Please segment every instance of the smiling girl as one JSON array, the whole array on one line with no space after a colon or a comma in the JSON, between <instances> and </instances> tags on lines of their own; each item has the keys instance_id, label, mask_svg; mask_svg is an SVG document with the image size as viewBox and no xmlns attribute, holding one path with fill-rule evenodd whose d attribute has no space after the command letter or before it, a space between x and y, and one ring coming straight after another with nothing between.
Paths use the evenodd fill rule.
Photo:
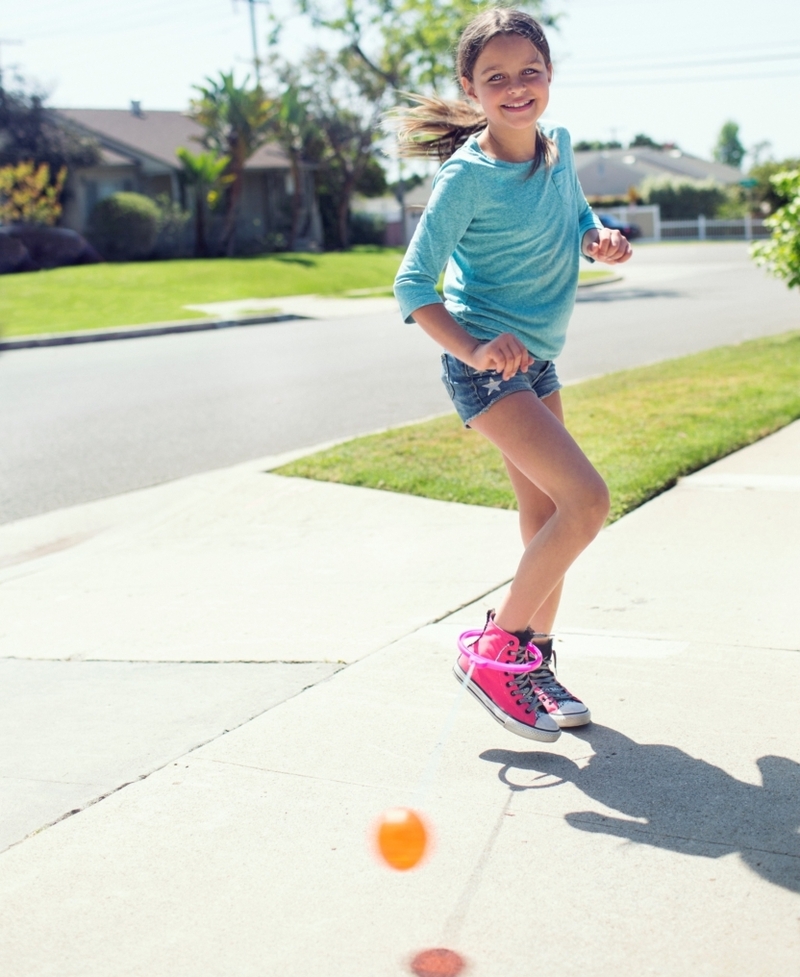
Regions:
<instances>
[{"instance_id":1,"label":"smiling girl","mask_svg":"<svg viewBox=\"0 0 800 977\"><path fill-rule=\"evenodd\" d=\"M456 57L456 74L467 100L458 102L415 96L416 106L400 114L398 134L403 155L437 157L444 161L434 179L432 195L398 272L394 290L406 321L416 321L443 349L443 381L464 424L485 436L501 451L518 503L524 552L507 594L470 647L463 643L453 671L491 715L512 732L536 740L555 741L563 728L590 722L589 708L555 679L552 632L566 570L601 529L610 507L606 485L565 428L554 360L561 352L577 289L579 256L614 264L627 261L632 251L620 232L602 228L586 201L577 180L568 133L563 128L539 124L548 102L553 71L548 44L540 24L524 13L504 8L485 11L472 21L461 36ZM443 303L436 290L439 274L446 265Z\"/></svg>"}]
</instances>

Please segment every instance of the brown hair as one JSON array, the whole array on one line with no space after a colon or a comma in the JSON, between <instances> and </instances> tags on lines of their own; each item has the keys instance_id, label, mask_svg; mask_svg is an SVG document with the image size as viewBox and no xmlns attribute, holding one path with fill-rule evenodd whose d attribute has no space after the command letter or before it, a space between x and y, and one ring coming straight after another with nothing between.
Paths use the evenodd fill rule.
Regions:
<instances>
[{"instance_id":1,"label":"brown hair","mask_svg":"<svg viewBox=\"0 0 800 977\"><path fill-rule=\"evenodd\" d=\"M412 94L408 96L417 105L397 111L393 117L398 139L400 155L406 157L434 157L444 162L471 136L483 130L487 123L485 114L474 102L463 99L457 101ZM489 42L499 35L517 35L528 39L540 53L549 69L552 63L549 46L541 25L527 13L506 8L492 8L481 13L470 22L461 35L456 53L455 72L457 81L464 77L472 81L476 61ZM530 173L535 173L542 163L551 167L558 158L557 147L537 125L536 149Z\"/></svg>"}]
</instances>

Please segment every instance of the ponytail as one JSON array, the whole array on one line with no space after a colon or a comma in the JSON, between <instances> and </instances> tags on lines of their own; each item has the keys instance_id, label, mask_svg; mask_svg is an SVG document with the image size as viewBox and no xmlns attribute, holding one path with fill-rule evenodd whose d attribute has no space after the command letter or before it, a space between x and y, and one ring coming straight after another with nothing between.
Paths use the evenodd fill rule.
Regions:
<instances>
[{"instance_id":1,"label":"ponytail","mask_svg":"<svg viewBox=\"0 0 800 977\"><path fill-rule=\"evenodd\" d=\"M464 100L446 100L436 97L405 93L406 97L411 99L417 104L408 108L399 108L387 116L397 135L399 155L405 158L434 158L442 162L454 154L467 140L471 135L481 132L487 125L486 116L479 106ZM542 164L551 168L558 160L558 150L555 142L545 135L537 125L536 149L529 176L533 175Z\"/></svg>"},{"instance_id":2,"label":"ponytail","mask_svg":"<svg viewBox=\"0 0 800 977\"><path fill-rule=\"evenodd\" d=\"M445 100L437 97L403 93L417 104L413 107L396 109L388 118L396 132L400 156L407 158L435 158L442 162L449 158L470 136L483 130L487 123L486 116L479 107L462 100Z\"/></svg>"}]
</instances>

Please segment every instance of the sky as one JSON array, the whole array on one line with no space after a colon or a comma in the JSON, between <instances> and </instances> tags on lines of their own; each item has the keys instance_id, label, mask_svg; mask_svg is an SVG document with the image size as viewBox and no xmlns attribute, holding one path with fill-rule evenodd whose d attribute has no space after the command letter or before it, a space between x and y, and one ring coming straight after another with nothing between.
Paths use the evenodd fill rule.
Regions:
<instances>
[{"instance_id":1,"label":"sky","mask_svg":"<svg viewBox=\"0 0 800 977\"><path fill-rule=\"evenodd\" d=\"M566 125L575 140L628 140L643 132L660 142L674 142L689 153L709 157L722 124L731 119L740 125L740 139L748 150L762 143L761 158L800 156L800 2L794 0L641 0L548 0L548 10L561 15L559 28L548 31L556 70L546 119ZM242 0L32 0L15 4L5 0L0 17L0 67L9 86L15 72L50 91L50 105L78 108L127 108L133 98L141 101L144 109L186 109L193 85L234 67L241 79L253 62L248 4ZM289 0L269 0L285 23L285 54L296 57L311 34L306 23L290 14ZM260 0L255 9L262 56L267 29L266 8Z\"/></svg>"}]
</instances>

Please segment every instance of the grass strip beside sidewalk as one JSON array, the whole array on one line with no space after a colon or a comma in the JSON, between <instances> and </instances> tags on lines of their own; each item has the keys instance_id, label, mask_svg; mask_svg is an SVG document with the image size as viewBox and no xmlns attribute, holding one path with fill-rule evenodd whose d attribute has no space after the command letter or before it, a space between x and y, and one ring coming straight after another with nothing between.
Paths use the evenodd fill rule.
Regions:
<instances>
[{"instance_id":1,"label":"grass strip beside sidewalk","mask_svg":"<svg viewBox=\"0 0 800 977\"><path fill-rule=\"evenodd\" d=\"M248 258L224 258L96 264L3 276L0 298L0 334L9 337L201 318L200 312L184 309L184 305L313 293L326 295L385 287L389 290L402 258L402 249L365 246L346 252L272 254Z\"/></svg>"},{"instance_id":2,"label":"grass strip beside sidewalk","mask_svg":"<svg viewBox=\"0 0 800 977\"><path fill-rule=\"evenodd\" d=\"M347 252L305 253L280 253L247 258L223 258L98 264L3 276L0 294L0 335L8 338L46 333L55 333L202 318L202 313L184 306L234 300L310 294L350 297L392 296L392 283L403 255L403 249L363 245ZM614 277L610 272L589 270L581 273L582 284L595 284Z\"/></svg>"},{"instance_id":3,"label":"grass strip beside sidewalk","mask_svg":"<svg viewBox=\"0 0 800 977\"><path fill-rule=\"evenodd\" d=\"M562 392L568 427L608 483L612 494L611 522L675 484L677 479L761 438L800 417L800 332L793 332L612 374L567 387ZM516 508L516 502L498 452L478 434L464 429L455 414L356 439L277 469L277 474L345 483L451 501L503 508Z\"/></svg>"}]
</instances>

